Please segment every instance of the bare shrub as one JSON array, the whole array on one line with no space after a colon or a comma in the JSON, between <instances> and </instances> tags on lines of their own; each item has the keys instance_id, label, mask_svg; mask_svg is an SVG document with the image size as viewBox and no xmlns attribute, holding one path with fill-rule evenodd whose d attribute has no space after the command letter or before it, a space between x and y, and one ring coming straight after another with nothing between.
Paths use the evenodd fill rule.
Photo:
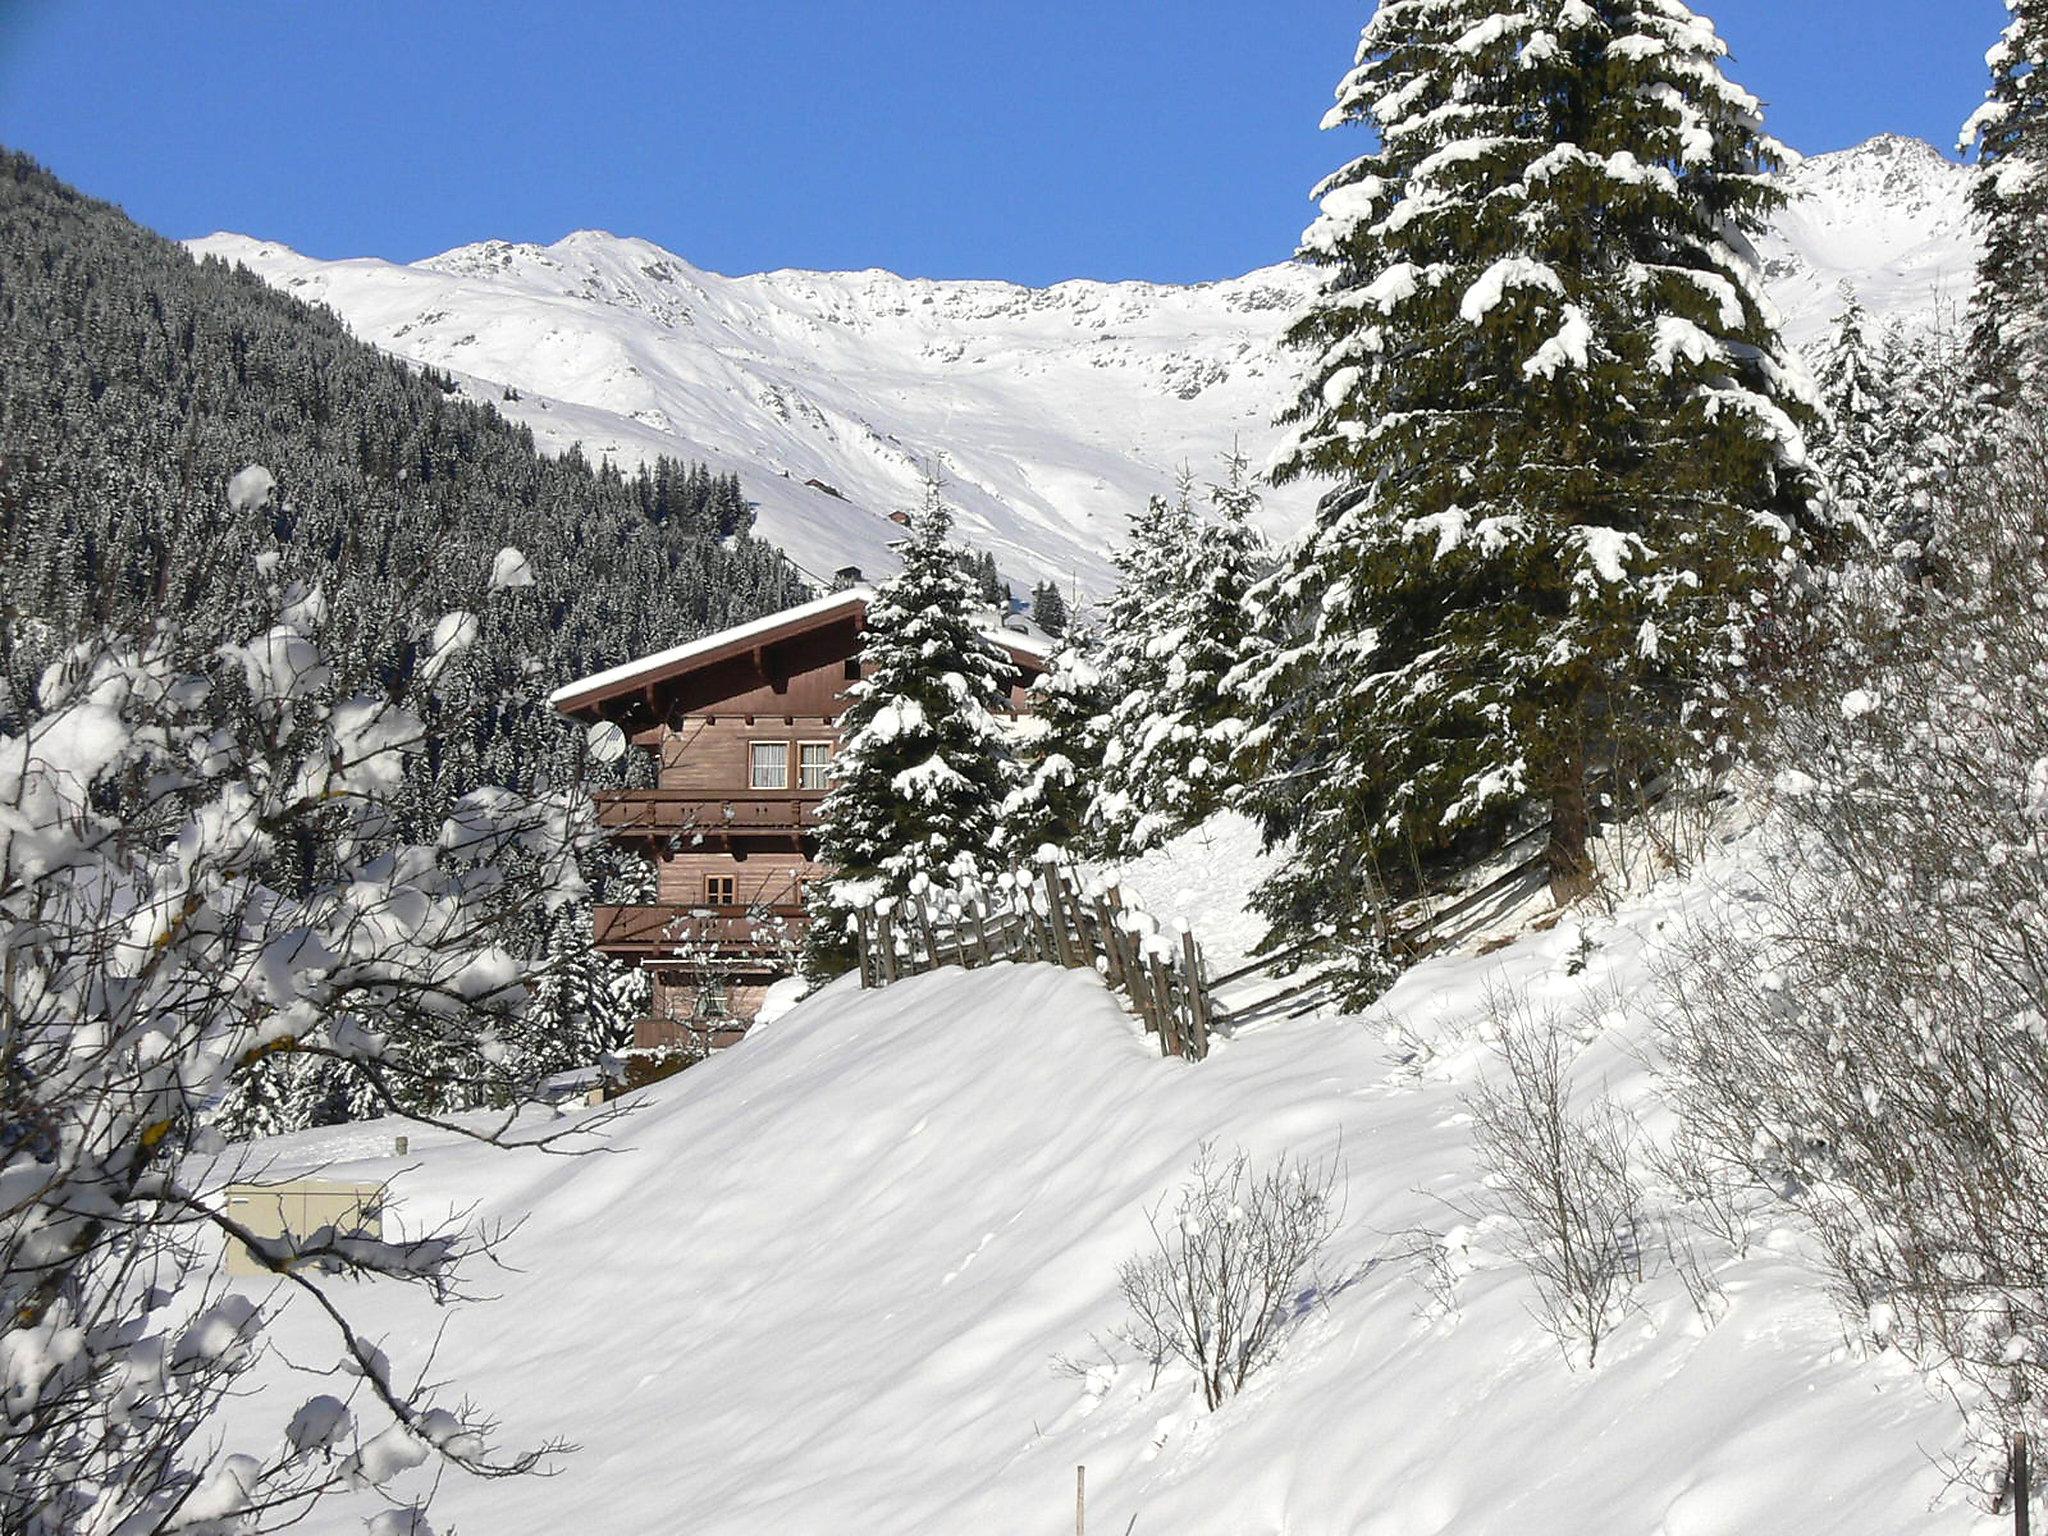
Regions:
<instances>
[{"instance_id":1,"label":"bare shrub","mask_svg":"<svg viewBox=\"0 0 2048 1536\"><path fill-rule=\"evenodd\" d=\"M1817 1236L1826 1272L1856 1327L1955 1379L1986 1451L2015 1429L2048 1429L2048 1179L2048 557L2048 444L2039 425L2013 427L1986 462L1964 471L1937 529L1939 586L1866 577L1807 699L1760 747L1778 804L1746 890L1691 938L1669 980L1673 1084L1688 1131L1751 1185L1797 1203Z\"/></svg>"},{"instance_id":2,"label":"bare shrub","mask_svg":"<svg viewBox=\"0 0 2048 1536\"><path fill-rule=\"evenodd\" d=\"M1575 1110L1561 1020L1534 1016L1518 1005L1496 1004L1501 1072L1469 1093L1467 1101L1485 1182L1474 1216L1495 1218L1511 1233L1513 1257L1533 1276L1539 1295L1538 1315L1570 1359L1596 1365L1599 1349L1644 1277L1644 1193L1632 1168L1635 1124L1609 1099Z\"/></svg>"},{"instance_id":3,"label":"bare shrub","mask_svg":"<svg viewBox=\"0 0 2048 1536\"><path fill-rule=\"evenodd\" d=\"M1244 1150L1220 1160L1213 1143L1204 1144L1170 1215L1163 1217L1167 1196L1147 1216L1155 1250L1127 1261L1119 1269L1119 1287L1133 1314L1120 1336L1155 1365L1176 1358L1195 1370L1207 1408L1214 1410L1275 1355L1285 1324L1319 1292L1314 1268L1341 1214L1334 1195L1340 1172L1337 1163L1307 1164L1284 1157L1264 1172L1255 1172Z\"/></svg>"}]
</instances>

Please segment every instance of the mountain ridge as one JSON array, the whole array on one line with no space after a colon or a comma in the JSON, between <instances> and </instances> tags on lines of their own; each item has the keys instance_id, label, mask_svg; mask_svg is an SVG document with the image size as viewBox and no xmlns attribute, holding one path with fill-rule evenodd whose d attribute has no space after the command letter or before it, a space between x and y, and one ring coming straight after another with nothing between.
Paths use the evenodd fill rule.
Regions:
<instances>
[{"instance_id":1,"label":"mountain ridge","mask_svg":"<svg viewBox=\"0 0 2048 1536\"><path fill-rule=\"evenodd\" d=\"M726 277L641 238L581 229L550 245L484 240L404 265L367 258L323 262L248 236L221 234L188 243L193 252L243 263L272 283L330 306L361 338L410 361L440 368L532 429L544 447L631 462L680 452L742 475L764 531L816 580L850 564L874 573L892 566L890 512L916 504L927 468L942 473L966 536L1022 585L1049 579L1100 595L1113 581L1107 555L1147 496L1168 490L1183 466L1212 479L1233 445L1260 462L1281 436L1272 420L1294 391L1295 363L1278 344L1286 319L1317 278L1293 261L1195 285L1076 278L1040 288L993 279L951 280L790 268ZM1808 342L1835 311L1839 283L1852 281L1876 316L1917 325L1965 295L1975 256L1966 200L1971 173L1923 142L1887 134L1853 149L1808 158L1784 174L1795 199L1756 246L1792 340ZM1306 524L1318 488L1297 484L1269 494L1266 529L1281 536Z\"/></svg>"}]
</instances>

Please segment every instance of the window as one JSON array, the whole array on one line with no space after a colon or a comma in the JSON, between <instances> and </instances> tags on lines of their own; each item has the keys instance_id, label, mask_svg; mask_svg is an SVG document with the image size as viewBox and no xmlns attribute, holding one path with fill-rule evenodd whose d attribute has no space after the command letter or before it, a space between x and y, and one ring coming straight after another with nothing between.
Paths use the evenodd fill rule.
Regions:
<instances>
[{"instance_id":1,"label":"window","mask_svg":"<svg viewBox=\"0 0 2048 1536\"><path fill-rule=\"evenodd\" d=\"M714 875L705 877L706 904L716 906L730 906L736 904L736 877L728 875Z\"/></svg>"},{"instance_id":2,"label":"window","mask_svg":"<svg viewBox=\"0 0 2048 1536\"><path fill-rule=\"evenodd\" d=\"M710 980L702 986L696 995L693 1018L698 1021L724 1020L731 1017L724 983Z\"/></svg>"},{"instance_id":3,"label":"window","mask_svg":"<svg viewBox=\"0 0 2048 1536\"><path fill-rule=\"evenodd\" d=\"M751 763L750 786L758 790L785 790L789 788L789 744L785 742L758 742L751 743Z\"/></svg>"},{"instance_id":4,"label":"window","mask_svg":"<svg viewBox=\"0 0 2048 1536\"><path fill-rule=\"evenodd\" d=\"M827 790L832 750L829 742L804 742L799 745L799 788L805 790Z\"/></svg>"}]
</instances>

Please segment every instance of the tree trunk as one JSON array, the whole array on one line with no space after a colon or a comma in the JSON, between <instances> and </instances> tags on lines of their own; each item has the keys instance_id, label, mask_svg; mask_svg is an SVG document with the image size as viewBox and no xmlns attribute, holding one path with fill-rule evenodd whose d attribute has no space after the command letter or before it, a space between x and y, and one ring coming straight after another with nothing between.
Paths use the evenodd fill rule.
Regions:
<instances>
[{"instance_id":1,"label":"tree trunk","mask_svg":"<svg viewBox=\"0 0 2048 1536\"><path fill-rule=\"evenodd\" d=\"M1591 829L1590 805L1586 781L1583 735L1574 722L1569 739L1561 742L1550 792L1550 835L1546 854L1550 888L1555 905L1563 907L1588 893L1594 881L1587 847Z\"/></svg>"}]
</instances>

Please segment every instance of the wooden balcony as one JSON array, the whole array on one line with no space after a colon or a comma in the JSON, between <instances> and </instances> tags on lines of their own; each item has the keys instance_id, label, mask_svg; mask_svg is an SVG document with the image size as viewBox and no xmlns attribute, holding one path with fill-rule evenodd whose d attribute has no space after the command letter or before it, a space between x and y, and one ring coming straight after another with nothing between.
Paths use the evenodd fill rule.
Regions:
<instances>
[{"instance_id":1,"label":"wooden balcony","mask_svg":"<svg viewBox=\"0 0 2048 1536\"><path fill-rule=\"evenodd\" d=\"M716 848L740 841L798 844L816 835L823 794L798 795L783 791L744 792L725 796L707 796L693 792L653 789L602 792L597 798L600 828L609 836L624 840L644 840L686 848L693 846Z\"/></svg>"},{"instance_id":2,"label":"wooden balcony","mask_svg":"<svg viewBox=\"0 0 2048 1536\"><path fill-rule=\"evenodd\" d=\"M782 960L787 945L801 942L808 916L801 904L759 907L662 905L599 906L594 909L594 941L596 949L621 960L643 962L668 958L736 968Z\"/></svg>"}]
</instances>

